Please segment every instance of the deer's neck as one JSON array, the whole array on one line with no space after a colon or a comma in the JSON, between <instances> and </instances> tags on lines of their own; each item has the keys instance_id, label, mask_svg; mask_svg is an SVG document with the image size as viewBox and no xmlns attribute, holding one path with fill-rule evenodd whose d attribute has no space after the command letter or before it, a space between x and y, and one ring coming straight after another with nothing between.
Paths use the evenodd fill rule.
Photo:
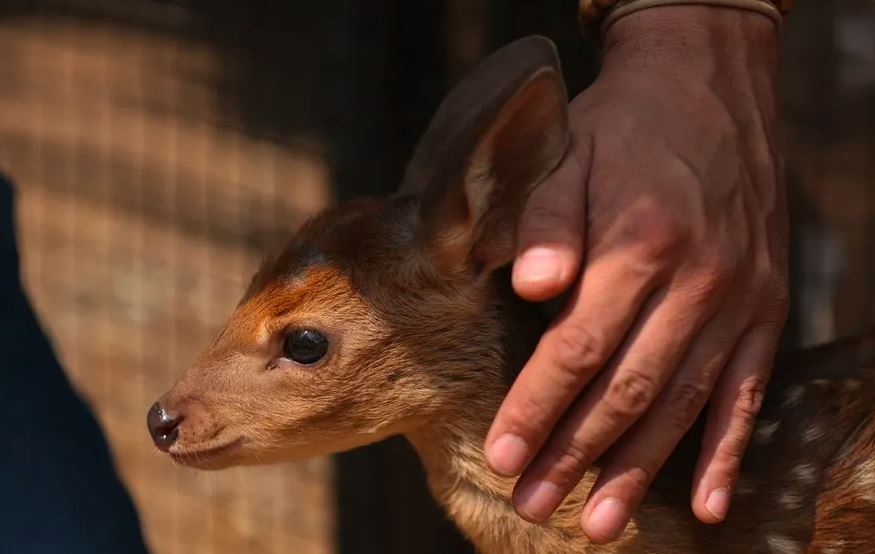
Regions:
<instances>
[{"instance_id":1,"label":"deer's neck","mask_svg":"<svg viewBox=\"0 0 875 554\"><path fill-rule=\"evenodd\" d=\"M466 397L456 399L455 407L407 435L424 464L432 493L448 514L484 554L515 552L522 554L541 552L568 551L570 546L579 553L584 540L578 523L579 509L569 511L569 518L554 517L549 524L537 525L526 522L515 513L511 501L515 479L498 477L486 465L483 444L491 422L512 381L530 354L543 328L544 315L519 302L511 292L500 301L502 316L498 318L504 342L501 359L493 359L494 368L479 367L471 368L471 374L479 376L479 381ZM593 479L588 475L577 490L588 490ZM481 362L491 358L485 354L477 359Z\"/></svg>"},{"instance_id":2,"label":"deer's neck","mask_svg":"<svg viewBox=\"0 0 875 554\"><path fill-rule=\"evenodd\" d=\"M448 514L484 554L503 552L517 552L522 554L551 551L564 551L571 536L576 536L575 542L582 540L576 517L567 529L561 529L555 520L548 525L534 525L523 520L513 510L511 499L515 479L503 478L496 475L487 467L482 446L494 409L474 415L470 413L439 425L408 434L408 438L416 449L425 467L432 493Z\"/></svg>"}]
</instances>

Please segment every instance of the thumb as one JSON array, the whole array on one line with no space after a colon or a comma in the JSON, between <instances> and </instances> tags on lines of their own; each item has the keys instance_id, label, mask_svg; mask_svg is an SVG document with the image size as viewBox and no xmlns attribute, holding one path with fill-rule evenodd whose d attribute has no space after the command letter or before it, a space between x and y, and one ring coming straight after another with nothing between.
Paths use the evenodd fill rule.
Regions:
<instances>
[{"instance_id":1,"label":"thumb","mask_svg":"<svg viewBox=\"0 0 875 554\"><path fill-rule=\"evenodd\" d=\"M518 231L518 247L513 269L513 286L517 294L526 300L539 301L554 297L569 287L577 276L583 255L586 206L586 176L583 170L588 164L583 164L576 154L579 149L572 144L565 158L556 169L533 190L525 204Z\"/></svg>"}]
</instances>

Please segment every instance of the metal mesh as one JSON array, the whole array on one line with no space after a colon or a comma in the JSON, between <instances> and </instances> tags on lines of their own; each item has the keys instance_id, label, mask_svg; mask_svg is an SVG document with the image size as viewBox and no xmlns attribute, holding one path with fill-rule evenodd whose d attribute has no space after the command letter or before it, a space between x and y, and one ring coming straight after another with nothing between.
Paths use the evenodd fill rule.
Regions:
<instances>
[{"instance_id":1,"label":"metal mesh","mask_svg":"<svg viewBox=\"0 0 875 554\"><path fill-rule=\"evenodd\" d=\"M319 460L274 467L206 474L180 468L151 448L144 429L144 412L168 388L232 310L266 247L328 201L328 173L318 153L318 136L293 136L283 140L260 137L246 130L222 84L226 67L237 53L232 45L223 49L189 34L187 12L170 6L133 4L127 19L147 19L149 26L109 17L83 17L58 10L37 10L0 20L0 49L4 54L0 127L0 164L18 184L19 228L25 282L41 319L47 326L74 383L94 408L108 436L120 473L134 496L147 537L154 552L328 552L331 548L332 497L329 461Z\"/></svg>"}]
</instances>

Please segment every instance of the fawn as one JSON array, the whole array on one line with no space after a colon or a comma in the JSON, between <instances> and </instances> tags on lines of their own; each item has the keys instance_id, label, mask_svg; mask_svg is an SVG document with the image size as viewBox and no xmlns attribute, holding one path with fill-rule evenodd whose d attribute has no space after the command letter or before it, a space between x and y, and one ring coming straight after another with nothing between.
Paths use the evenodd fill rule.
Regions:
<instances>
[{"instance_id":1,"label":"fawn","mask_svg":"<svg viewBox=\"0 0 875 554\"><path fill-rule=\"evenodd\" d=\"M564 157L569 141L565 87L553 44L543 37L526 37L501 49L450 92L411 159L400 192L387 200L358 200L327 210L307 222L280 253L263 264L224 329L182 378L150 410L147 424L157 447L182 464L205 469L281 461L330 454L403 433L421 456L433 494L459 526L483 553L626 552L632 553L753 552L875 552L875 425L873 421L875 338L847 340L785 356L779 363L738 483L733 508L725 522L710 527L695 521L688 504L697 433L693 429L659 475L623 537L610 545L591 544L579 528L579 513L597 470L590 471L548 523L534 525L517 516L510 501L514 480L495 476L485 465L482 444L493 415L548 322L542 307L519 300L512 291L507 267L515 252L515 228L526 196Z\"/></svg>"}]
</instances>

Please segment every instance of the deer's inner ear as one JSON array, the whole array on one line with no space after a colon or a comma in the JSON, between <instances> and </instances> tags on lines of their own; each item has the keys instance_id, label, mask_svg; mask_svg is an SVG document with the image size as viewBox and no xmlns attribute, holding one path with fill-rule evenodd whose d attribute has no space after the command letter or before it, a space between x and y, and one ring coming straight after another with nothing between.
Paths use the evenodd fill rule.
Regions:
<instances>
[{"instance_id":1,"label":"deer's inner ear","mask_svg":"<svg viewBox=\"0 0 875 554\"><path fill-rule=\"evenodd\" d=\"M466 266L481 271L491 271L511 261L515 252L516 229L523 205L533 187L555 168L564 156L569 141L566 94L554 48L548 39L531 37L509 45L495 54L451 92L433 120L409 166L405 185L407 189L422 187L416 193L421 197L421 229L428 255L439 265L454 269Z\"/></svg>"},{"instance_id":2,"label":"deer's inner ear","mask_svg":"<svg viewBox=\"0 0 875 554\"><path fill-rule=\"evenodd\" d=\"M553 68L544 68L533 76L505 106L479 141L467 164L464 185L469 214L469 258L488 272L510 262L514 256L516 245L516 231L524 204L533 188L557 166L564 156L569 141L564 84Z\"/></svg>"}]
</instances>

